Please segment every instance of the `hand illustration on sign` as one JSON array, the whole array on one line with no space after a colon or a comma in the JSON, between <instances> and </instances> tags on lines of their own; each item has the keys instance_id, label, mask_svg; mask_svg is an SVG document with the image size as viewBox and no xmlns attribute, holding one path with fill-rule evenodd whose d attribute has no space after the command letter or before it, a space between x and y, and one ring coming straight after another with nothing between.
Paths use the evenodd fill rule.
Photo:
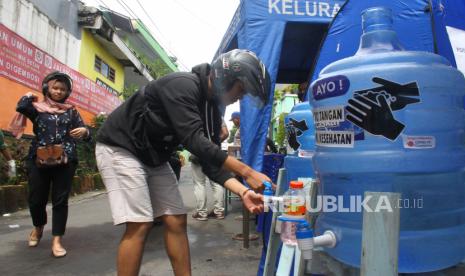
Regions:
<instances>
[{"instance_id":1,"label":"hand illustration on sign","mask_svg":"<svg viewBox=\"0 0 465 276\"><path fill-rule=\"evenodd\" d=\"M359 95L348 101L349 105L345 108L348 112L347 119L354 124L375 135L381 135L391 140L395 140L404 128L403 124L399 122L393 117L391 109L384 95L378 95L375 102L365 96Z\"/></svg>"},{"instance_id":2,"label":"hand illustration on sign","mask_svg":"<svg viewBox=\"0 0 465 276\"><path fill-rule=\"evenodd\" d=\"M307 129L308 131L308 127L305 120L298 121L294 119L290 118L289 122L286 126L288 137L288 141L289 145L293 150L297 150L301 145L300 144L297 140L297 137L300 137Z\"/></svg>"},{"instance_id":3,"label":"hand illustration on sign","mask_svg":"<svg viewBox=\"0 0 465 276\"><path fill-rule=\"evenodd\" d=\"M420 102L420 98L411 98L419 96L419 90L418 86L416 82L412 82L407 84L401 84L377 77L375 77L371 80L374 82L383 85L378 87L357 91L354 92L354 95L362 95L366 97L375 102L378 95L384 95L392 111L401 110L407 105L416 103Z\"/></svg>"},{"instance_id":4,"label":"hand illustration on sign","mask_svg":"<svg viewBox=\"0 0 465 276\"><path fill-rule=\"evenodd\" d=\"M300 147L300 143L297 140L296 130L292 127L288 127L287 129L288 139L288 143L290 147L294 150L296 150Z\"/></svg>"},{"instance_id":5,"label":"hand illustration on sign","mask_svg":"<svg viewBox=\"0 0 465 276\"><path fill-rule=\"evenodd\" d=\"M371 80L381 86L354 92L354 97L348 101L349 104L346 109L348 113L347 120L369 132L375 135L381 135L391 140L395 140L401 133L405 126L394 118L392 111L400 110L404 108L408 105L420 102L419 95L419 89L416 82L412 82L405 84L401 84L377 77L375 77Z\"/></svg>"}]
</instances>

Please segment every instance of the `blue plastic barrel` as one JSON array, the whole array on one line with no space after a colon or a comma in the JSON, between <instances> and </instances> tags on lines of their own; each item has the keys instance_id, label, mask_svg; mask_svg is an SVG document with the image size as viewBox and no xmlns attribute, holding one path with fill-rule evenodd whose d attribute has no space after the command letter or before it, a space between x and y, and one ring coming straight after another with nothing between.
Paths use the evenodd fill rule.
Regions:
<instances>
[{"instance_id":1,"label":"blue plastic barrel","mask_svg":"<svg viewBox=\"0 0 465 276\"><path fill-rule=\"evenodd\" d=\"M463 98L465 94L465 81L463 75L441 56L425 52L404 51L392 27L392 18L390 10L385 8L372 8L362 12L363 32L359 49L355 56L334 62L322 70L318 79L311 84L311 103L315 120L315 132L316 150L313 163L321 181L320 195L338 198L338 204L347 209L338 212L327 209L319 218L316 225L318 235L327 230L335 231L338 241L336 248L326 250L333 257L351 266L359 267L361 262L362 214L357 199L367 191L401 193L401 200L397 204L400 209L399 272L423 272L439 270L455 265L465 258L465 112L463 108Z\"/></svg>"},{"instance_id":2,"label":"blue plastic barrel","mask_svg":"<svg viewBox=\"0 0 465 276\"><path fill-rule=\"evenodd\" d=\"M291 180L298 180L298 178L314 178L314 172L312 162L312 158L314 154L315 146L315 142L313 116L309 103L310 102L303 102L295 105L289 114L285 117L286 133L290 153L285 157L284 166L287 170L287 177L286 188Z\"/></svg>"},{"instance_id":3,"label":"blue plastic barrel","mask_svg":"<svg viewBox=\"0 0 465 276\"><path fill-rule=\"evenodd\" d=\"M308 102L303 102L295 105L285 119L286 134L288 139L288 145L293 149L293 154L303 156L307 154L313 154L315 147L314 125L313 121L313 117L311 107Z\"/></svg>"}]
</instances>

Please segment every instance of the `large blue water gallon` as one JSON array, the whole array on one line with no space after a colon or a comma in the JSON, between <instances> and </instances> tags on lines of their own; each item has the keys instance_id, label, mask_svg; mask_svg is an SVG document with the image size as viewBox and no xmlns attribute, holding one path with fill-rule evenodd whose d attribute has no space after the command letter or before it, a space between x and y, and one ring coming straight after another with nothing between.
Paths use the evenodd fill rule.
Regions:
<instances>
[{"instance_id":1,"label":"large blue water gallon","mask_svg":"<svg viewBox=\"0 0 465 276\"><path fill-rule=\"evenodd\" d=\"M392 27L391 10L383 8L371 8L362 13L363 32L359 49L355 56L334 62L323 69L319 77L311 86L311 102L315 124L316 151L314 157L314 164L321 181L320 194L326 196L322 204L330 198L337 198L338 212L330 206L319 218L316 226L318 234L331 229L337 236L338 242L335 248L326 250L333 257L349 265L359 267L361 262L362 220L363 209L359 208L360 199L366 191L401 193L401 199L396 205L400 208L399 272L424 272L438 270L455 265L465 258L465 112L463 108L463 97L465 93L465 81L463 75L440 56L431 53L404 51ZM383 208L388 206L381 202Z\"/></svg>"},{"instance_id":2,"label":"large blue water gallon","mask_svg":"<svg viewBox=\"0 0 465 276\"><path fill-rule=\"evenodd\" d=\"M300 178L314 178L314 172L312 163L312 159L315 149L315 142L313 116L312 112L310 108L309 102L303 102L295 105L289 114L285 117L286 134L288 142L288 154L285 158L284 165L287 171L287 178L286 185L293 180L297 180Z\"/></svg>"}]
</instances>

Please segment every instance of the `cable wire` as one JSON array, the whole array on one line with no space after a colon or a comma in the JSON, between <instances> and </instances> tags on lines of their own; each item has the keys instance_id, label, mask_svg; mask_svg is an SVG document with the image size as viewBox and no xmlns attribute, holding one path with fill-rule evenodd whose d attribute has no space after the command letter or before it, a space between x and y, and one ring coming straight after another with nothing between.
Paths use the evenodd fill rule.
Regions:
<instances>
[{"instance_id":1,"label":"cable wire","mask_svg":"<svg viewBox=\"0 0 465 276\"><path fill-rule=\"evenodd\" d=\"M163 46L163 44L168 45L170 45L170 43L162 43L163 40L169 42L164 36L153 20L148 14L142 5L139 0L136 0L138 4L144 13L152 24L152 25L158 32L159 36L162 40L157 39L151 34L157 42L161 44L163 50L170 56L177 57L168 47ZM138 13L134 12L124 0L116 0L119 4L127 14L135 19L139 20L143 23L144 23L137 14ZM177 58L177 63L186 69L188 69L188 67L182 62ZM104 0L97 0L102 2L107 8L108 6L102 1ZM149 29L149 33L151 33ZM111 10L110 8L107 9Z\"/></svg>"},{"instance_id":2,"label":"cable wire","mask_svg":"<svg viewBox=\"0 0 465 276\"><path fill-rule=\"evenodd\" d=\"M157 25L152 18L147 12L146 10L140 2L141 1L137 0L136 1L140 7L143 12L152 24L153 27L157 30L160 35L160 39L161 38L164 40L169 42L170 41L164 37L162 32L161 31L157 26ZM165 47L161 47L171 56L177 57L177 55L176 55ZM186 69L188 69L188 67L184 64L178 59L177 58L177 62L181 65ZM168 44L169 45L171 43L168 43Z\"/></svg>"},{"instance_id":3,"label":"cable wire","mask_svg":"<svg viewBox=\"0 0 465 276\"><path fill-rule=\"evenodd\" d=\"M101 0L96 0L103 6L101 7L106 7L104 8L109 9L109 7Z\"/></svg>"},{"instance_id":4,"label":"cable wire","mask_svg":"<svg viewBox=\"0 0 465 276\"><path fill-rule=\"evenodd\" d=\"M198 16L193 12L182 4L177 0L173 0L174 4L175 3L183 9L192 16L198 21L202 23L206 26L217 32L219 32L219 30L213 25L210 22L206 21Z\"/></svg>"}]
</instances>

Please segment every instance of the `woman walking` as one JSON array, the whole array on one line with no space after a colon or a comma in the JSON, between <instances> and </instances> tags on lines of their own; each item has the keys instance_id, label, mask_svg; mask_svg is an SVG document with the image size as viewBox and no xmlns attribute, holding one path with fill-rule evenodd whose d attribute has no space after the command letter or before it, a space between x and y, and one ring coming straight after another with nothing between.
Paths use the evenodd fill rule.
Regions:
<instances>
[{"instance_id":1,"label":"woman walking","mask_svg":"<svg viewBox=\"0 0 465 276\"><path fill-rule=\"evenodd\" d=\"M68 197L71 189L72 181L77 165L76 139L89 138L89 131L85 126L78 111L73 105L66 103L66 99L70 96L72 89L72 80L67 74L59 72L52 72L44 78L42 85L43 101L38 102L38 97L31 92L29 92L19 100L17 107L18 112L12 122L10 128L16 137L20 137L25 127L27 117L33 124L34 139L32 141L28 157L29 199L29 207L34 227L29 237L28 245L35 248L39 243L42 236L44 227L47 222L46 206L50 189L53 207L52 222L52 254L56 257L64 257L67 253L62 244L62 237L65 232L68 214Z\"/></svg>"}]
</instances>

